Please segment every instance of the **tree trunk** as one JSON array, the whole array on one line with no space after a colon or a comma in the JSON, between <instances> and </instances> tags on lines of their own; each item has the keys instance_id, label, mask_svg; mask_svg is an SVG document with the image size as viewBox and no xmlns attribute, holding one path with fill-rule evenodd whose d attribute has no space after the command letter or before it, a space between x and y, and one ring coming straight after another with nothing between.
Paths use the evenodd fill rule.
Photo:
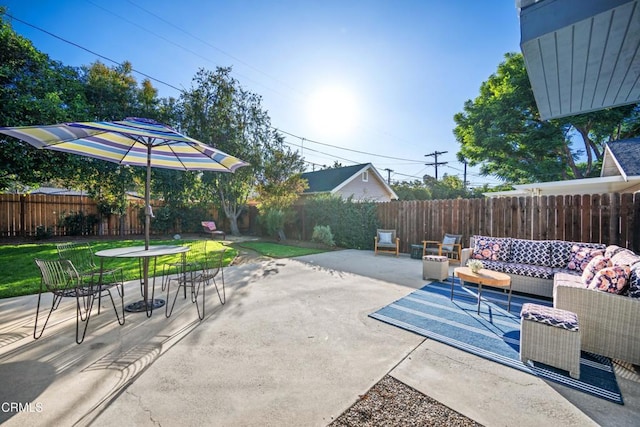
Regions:
<instances>
[{"instance_id":1,"label":"tree trunk","mask_svg":"<svg viewBox=\"0 0 640 427\"><path fill-rule=\"evenodd\" d=\"M583 178L583 176L577 167L573 158L570 148L568 144L564 144L565 155L569 166L573 172L576 179L581 178Z\"/></svg>"}]
</instances>

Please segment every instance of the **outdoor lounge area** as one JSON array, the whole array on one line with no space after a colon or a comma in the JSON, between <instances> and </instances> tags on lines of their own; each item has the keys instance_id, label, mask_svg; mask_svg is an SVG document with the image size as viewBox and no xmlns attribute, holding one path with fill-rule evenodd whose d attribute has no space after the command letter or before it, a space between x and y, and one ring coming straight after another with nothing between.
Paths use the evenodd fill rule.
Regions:
<instances>
[{"instance_id":1,"label":"outdoor lounge area","mask_svg":"<svg viewBox=\"0 0 640 427\"><path fill-rule=\"evenodd\" d=\"M368 317L371 313L424 286L421 263L405 255L377 258L372 251L342 250L290 259L266 260L226 268L227 302L223 306L210 299L204 319L200 321L191 301L179 298L170 319L162 315L128 314L125 325L119 327L106 310L93 317L83 345L74 344L75 315L72 305L63 306L55 322L37 342L31 336L36 295L0 300L0 317L3 334L0 356L0 381L6 385L0 389L2 402L30 403L30 410L0 413L2 425L145 425L155 423L167 425L252 425L258 420L264 425L328 425L384 377L390 376L483 425L629 425L640 416L640 378L633 368L614 365L625 405L615 404L479 357ZM125 303L139 298L139 282L126 283Z\"/></svg>"}]
</instances>

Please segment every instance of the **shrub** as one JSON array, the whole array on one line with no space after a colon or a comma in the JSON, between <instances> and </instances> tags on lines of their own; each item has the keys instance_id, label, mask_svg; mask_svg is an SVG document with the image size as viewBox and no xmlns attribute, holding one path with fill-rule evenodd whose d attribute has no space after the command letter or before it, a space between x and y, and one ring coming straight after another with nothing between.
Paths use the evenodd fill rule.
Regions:
<instances>
[{"instance_id":1,"label":"shrub","mask_svg":"<svg viewBox=\"0 0 640 427\"><path fill-rule=\"evenodd\" d=\"M330 226L316 225L314 228L311 241L324 244L328 246L335 246Z\"/></svg>"},{"instance_id":2,"label":"shrub","mask_svg":"<svg viewBox=\"0 0 640 427\"><path fill-rule=\"evenodd\" d=\"M45 227L44 225L40 225L36 227L36 233L35 238L38 240L42 240L51 238L53 235L53 229L50 227Z\"/></svg>"},{"instance_id":3,"label":"shrub","mask_svg":"<svg viewBox=\"0 0 640 427\"><path fill-rule=\"evenodd\" d=\"M283 231L285 220L285 215L283 211L278 209L268 209L262 219L266 233L270 236L274 236L278 235L279 231Z\"/></svg>"},{"instance_id":4,"label":"shrub","mask_svg":"<svg viewBox=\"0 0 640 427\"><path fill-rule=\"evenodd\" d=\"M307 199L303 208L307 230L311 231L309 227L319 224L327 224L332 231L336 245L343 248L362 249L373 249L374 238L378 224L376 206L375 202L355 202L351 199L344 200L339 197L321 195Z\"/></svg>"},{"instance_id":5,"label":"shrub","mask_svg":"<svg viewBox=\"0 0 640 427\"><path fill-rule=\"evenodd\" d=\"M99 222L97 215L93 214L86 215L82 212L72 213L63 216L59 222L59 226L63 227L67 230L67 234L71 236L89 235L94 234L94 228Z\"/></svg>"}]
</instances>

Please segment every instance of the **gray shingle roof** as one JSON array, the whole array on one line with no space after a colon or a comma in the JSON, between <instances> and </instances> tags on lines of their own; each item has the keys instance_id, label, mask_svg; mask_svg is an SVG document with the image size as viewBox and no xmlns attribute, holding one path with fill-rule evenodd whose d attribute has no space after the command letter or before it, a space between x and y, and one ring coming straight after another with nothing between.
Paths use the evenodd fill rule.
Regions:
<instances>
[{"instance_id":1,"label":"gray shingle roof","mask_svg":"<svg viewBox=\"0 0 640 427\"><path fill-rule=\"evenodd\" d=\"M368 163L350 166L303 173L301 177L307 179L309 187L304 193L325 192L329 192L331 191L369 164Z\"/></svg>"},{"instance_id":2,"label":"gray shingle roof","mask_svg":"<svg viewBox=\"0 0 640 427\"><path fill-rule=\"evenodd\" d=\"M615 158L627 176L636 176L640 175L640 138L633 138L619 141L614 141L607 143L608 146Z\"/></svg>"}]
</instances>

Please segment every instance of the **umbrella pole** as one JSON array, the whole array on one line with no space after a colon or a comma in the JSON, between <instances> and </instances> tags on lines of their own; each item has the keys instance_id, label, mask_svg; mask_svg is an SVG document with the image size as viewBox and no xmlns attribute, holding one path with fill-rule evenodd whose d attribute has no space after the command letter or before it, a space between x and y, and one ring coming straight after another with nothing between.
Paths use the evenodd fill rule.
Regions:
<instances>
[{"instance_id":1,"label":"umbrella pole","mask_svg":"<svg viewBox=\"0 0 640 427\"><path fill-rule=\"evenodd\" d=\"M150 192L151 170L151 144L147 144L147 169L146 174L145 197L145 250L149 250L150 230ZM153 309L153 305L154 301L150 301L148 293L149 275L149 257L143 257L143 291L144 289L143 296L145 301L147 316L149 316Z\"/></svg>"}]
</instances>

